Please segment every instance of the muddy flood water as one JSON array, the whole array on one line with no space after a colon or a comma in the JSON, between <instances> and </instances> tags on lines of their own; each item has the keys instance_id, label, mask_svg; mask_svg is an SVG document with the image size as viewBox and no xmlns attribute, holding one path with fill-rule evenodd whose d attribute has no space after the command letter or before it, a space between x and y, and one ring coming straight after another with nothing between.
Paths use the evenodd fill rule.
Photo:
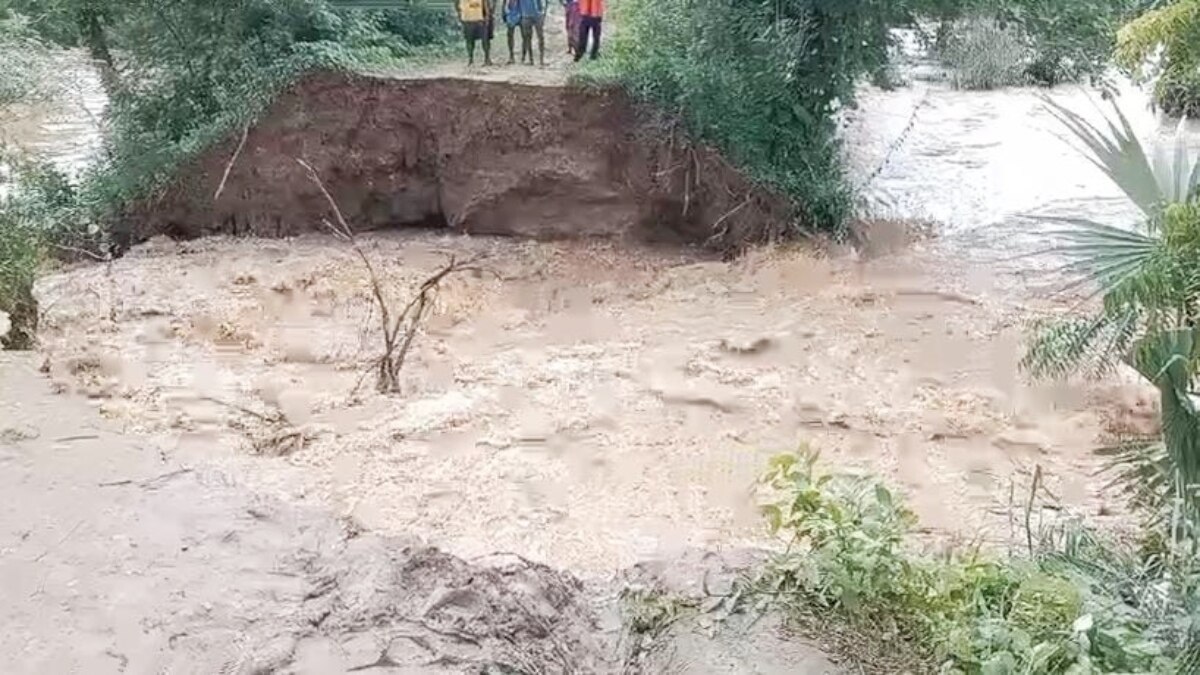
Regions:
<instances>
[{"instance_id":1,"label":"muddy flood water","mask_svg":"<svg viewBox=\"0 0 1200 675\"><path fill-rule=\"evenodd\" d=\"M930 541L981 540L1003 546L1021 538L1015 519L1036 466L1061 508L1119 526L1123 505L1104 492L1092 450L1110 428L1153 425L1153 396L1119 375L1102 382L1034 386L1017 372L1022 332L1030 319L1076 300L1053 295L1052 264L1020 255L1045 244L1031 213L1075 214L1118 222L1132 210L1102 175L1061 138L1037 91L958 92L938 83L920 82L893 92L868 91L847 118L847 148L860 181L879 170L864 188L871 220L868 251L821 256L802 249L762 249L727 264L690 252L587 242L541 243L416 231L375 234L361 238L395 307L450 257L483 256L480 273L455 276L445 284L402 372L402 395L378 395L368 372L381 344L368 275L352 250L334 237L311 235L291 240L154 240L109 265L88 263L51 273L37 285L44 315L38 361L46 377L15 379L29 390L5 395L14 403L60 399L97 411L108 426L166 467L204 467L257 493L334 514L368 531L418 539L469 559L501 550L590 577L697 547L713 550L770 544L756 511L754 480L772 454L808 444L833 468L871 471L887 478L912 504ZM1155 117L1139 92L1127 86L1120 104L1147 138L1173 133L1175 123ZM69 125L41 130L37 146L72 161L80 131ZM1081 87L1063 87L1048 94L1076 110L1096 109L1100 98ZM928 222L929 236L901 236L893 222ZM32 472L50 460L14 458L8 462ZM47 548L69 533L69 522L44 536Z\"/></svg>"}]
</instances>

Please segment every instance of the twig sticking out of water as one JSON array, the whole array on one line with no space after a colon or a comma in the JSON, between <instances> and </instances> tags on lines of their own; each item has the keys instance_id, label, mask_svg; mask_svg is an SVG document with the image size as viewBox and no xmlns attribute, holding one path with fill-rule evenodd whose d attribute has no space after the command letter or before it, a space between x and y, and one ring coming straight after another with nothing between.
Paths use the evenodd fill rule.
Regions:
<instances>
[{"instance_id":1,"label":"twig sticking out of water","mask_svg":"<svg viewBox=\"0 0 1200 675\"><path fill-rule=\"evenodd\" d=\"M441 269L421 283L416 294L398 314L394 314L383 291L383 285L369 257L358 241L355 232L348 223L336 201L328 191L313 167L302 159L296 158L297 163L303 168L324 197L335 217L336 224L324 219L325 226L336 236L347 243L361 261L368 274L372 294L379 308L383 335L383 354L375 363L377 370L377 389L382 393L400 393L399 375L434 294L444 279L453 274L464 272L483 272L479 263L487 257L481 254L459 262L453 254Z\"/></svg>"}]
</instances>

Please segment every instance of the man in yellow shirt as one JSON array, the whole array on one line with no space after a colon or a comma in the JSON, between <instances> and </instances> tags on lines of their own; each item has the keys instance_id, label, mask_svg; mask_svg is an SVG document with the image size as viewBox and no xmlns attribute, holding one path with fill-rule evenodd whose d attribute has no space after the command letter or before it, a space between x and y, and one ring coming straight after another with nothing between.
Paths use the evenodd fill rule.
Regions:
<instances>
[{"instance_id":1,"label":"man in yellow shirt","mask_svg":"<svg viewBox=\"0 0 1200 675\"><path fill-rule=\"evenodd\" d=\"M490 32L488 28L488 21L490 13L487 0L458 0L455 5L462 25L468 53L468 66L473 66L476 42L482 42L484 57L484 65L488 66L492 65L490 54Z\"/></svg>"}]
</instances>

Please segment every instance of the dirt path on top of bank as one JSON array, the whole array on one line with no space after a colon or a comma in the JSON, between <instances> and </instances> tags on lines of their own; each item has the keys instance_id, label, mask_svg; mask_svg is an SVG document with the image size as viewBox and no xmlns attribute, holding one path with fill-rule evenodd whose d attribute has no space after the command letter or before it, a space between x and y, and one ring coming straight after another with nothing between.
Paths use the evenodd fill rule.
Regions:
<instances>
[{"instance_id":1,"label":"dirt path on top of bank","mask_svg":"<svg viewBox=\"0 0 1200 675\"><path fill-rule=\"evenodd\" d=\"M414 536L467 557L500 550L593 575L687 549L766 544L755 509L752 482L770 454L809 441L833 467L862 467L881 474L903 489L931 534L1012 542L1014 502L1039 464L1065 507L1101 517L1121 511L1104 493L1091 449L1112 417L1152 418L1150 400L1118 383L1036 389L1021 382L1016 366L1020 331L1032 306L997 289L994 278L921 248L878 260L820 259L801 252L762 251L732 263L615 244L526 242L417 233L392 233L364 239L387 288L400 302L450 255L488 254L492 274L454 279L443 291L404 371L404 394L385 397L357 384L377 353L379 338L366 274L343 244L322 235L282 241L212 239L144 246L107 268L92 265L45 278L38 291L47 310L42 332L51 375L60 386L95 396L104 415L168 453L197 448L257 489L351 517L370 530ZM286 417L286 444L256 416L277 413Z\"/></svg>"},{"instance_id":2,"label":"dirt path on top of bank","mask_svg":"<svg viewBox=\"0 0 1200 675\"><path fill-rule=\"evenodd\" d=\"M432 79L455 78L529 85L558 86L566 85L575 66L573 58L568 52L564 10L559 2L551 2L545 21L544 29L546 65L525 65L520 63L521 38L519 29L514 34L514 47L517 63L508 64L507 30L502 20L498 22L492 45L493 66L482 66L482 56L477 46L476 66L468 66L465 46L460 38L450 56L432 63L417 63L407 67L391 68L369 72L374 75L388 75L409 79ZM616 26L611 17L606 17L603 28L602 47L611 44L616 32ZM534 41L535 59L537 55L536 35Z\"/></svg>"}]
</instances>

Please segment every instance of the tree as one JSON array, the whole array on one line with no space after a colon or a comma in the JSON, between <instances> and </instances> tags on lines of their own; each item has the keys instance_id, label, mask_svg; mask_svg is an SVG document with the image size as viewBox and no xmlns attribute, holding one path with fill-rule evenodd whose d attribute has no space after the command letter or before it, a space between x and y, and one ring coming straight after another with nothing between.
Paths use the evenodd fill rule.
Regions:
<instances>
[{"instance_id":1,"label":"tree","mask_svg":"<svg viewBox=\"0 0 1200 675\"><path fill-rule=\"evenodd\" d=\"M1116 55L1119 64L1140 79L1157 78L1155 85L1155 101L1168 114L1180 116L1200 116L1200 0L1176 0L1149 11L1126 25L1120 30ZM1157 65L1150 65L1149 61L1161 47L1162 53Z\"/></svg>"}]
</instances>

